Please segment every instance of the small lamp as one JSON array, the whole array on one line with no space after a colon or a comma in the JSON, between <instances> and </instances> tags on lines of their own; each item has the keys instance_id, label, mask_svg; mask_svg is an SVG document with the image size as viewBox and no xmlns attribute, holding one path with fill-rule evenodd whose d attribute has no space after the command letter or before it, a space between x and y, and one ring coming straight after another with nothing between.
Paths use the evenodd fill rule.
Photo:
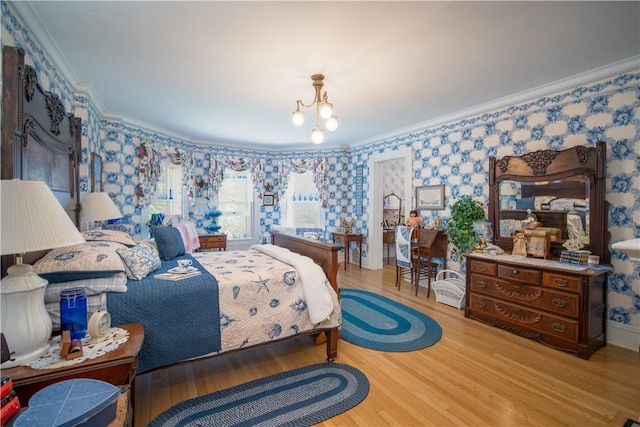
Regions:
<instances>
[{"instance_id":1,"label":"small lamp","mask_svg":"<svg viewBox=\"0 0 640 427\"><path fill-rule=\"evenodd\" d=\"M1 248L1 255L17 254L16 264L8 268L8 275L0 282L1 306L1 329L12 355L11 359L0 365L2 369L21 365L36 359L48 351L48 343L52 330L52 323L44 303L44 292L48 282L34 273L31 265L22 264L22 258L25 253L84 243L83 238L49 187L44 182L15 180L0 180L1 214L0 218Z\"/></svg>"},{"instance_id":2,"label":"small lamp","mask_svg":"<svg viewBox=\"0 0 640 427\"><path fill-rule=\"evenodd\" d=\"M91 193L85 193L81 199L82 209L81 217L83 222L100 222L112 219L122 218L122 214L109 195L105 192L95 192Z\"/></svg>"}]
</instances>

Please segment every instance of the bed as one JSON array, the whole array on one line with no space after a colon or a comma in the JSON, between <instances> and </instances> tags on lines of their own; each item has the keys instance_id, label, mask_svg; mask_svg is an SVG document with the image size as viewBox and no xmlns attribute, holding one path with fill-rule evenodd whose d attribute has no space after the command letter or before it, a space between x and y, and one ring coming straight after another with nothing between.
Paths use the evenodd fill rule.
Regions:
<instances>
[{"instance_id":1,"label":"bed","mask_svg":"<svg viewBox=\"0 0 640 427\"><path fill-rule=\"evenodd\" d=\"M56 297L62 289L80 286L87 290L88 312L107 308L115 325L141 322L146 332L139 360L139 373L195 358L223 354L305 335L326 335L326 359L333 360L337 355L338 329L342 322L337 292L338 253L340 246L277 232L272 233L271 244L257 245L248 251L184 253L158 261L153 259L154 268L135 257L155 251L143 242L128 240L124 231L93 231L83 233L88 242L80 248L60 248L44 253L27 254L24 261L33 264L34 270L49 280L46 301L55 324ZM81 208L79 190L80 136L81 120L66 112L58 96L43 90L37 81L35 70L24 63L24 51L6 45L3 49L3 104L2 179L16 178L44 181L51 187L78 227ZM156 280L154 276L177 266L178 259L190 259L201 274L181 281ZM2 257L2 275L13 262L11 257ZM78 267L71 264L85 255ZM96 272L97 258L102 267ZM118 256L125 265L118 267ZM138 268L150 270L143 275Z\"/></svg>"}]
</instances>

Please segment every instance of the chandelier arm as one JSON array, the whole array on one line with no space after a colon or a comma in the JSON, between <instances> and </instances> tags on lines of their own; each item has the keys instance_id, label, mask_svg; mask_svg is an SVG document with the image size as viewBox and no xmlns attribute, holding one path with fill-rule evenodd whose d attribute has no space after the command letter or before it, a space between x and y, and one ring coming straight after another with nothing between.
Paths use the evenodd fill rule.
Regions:
<instances>
[{"instance_id":1,"label":"chandelier arm","mask_svg":"<svg viewBox=\"0 0 640 427\"><path fill-rule=\"evenodd\" d=\"M311 108L316 102L315 100L311 103L308 105L305 104L300 100L295 101L300 105L306 108Z\"/></svg>"}]
</instances>

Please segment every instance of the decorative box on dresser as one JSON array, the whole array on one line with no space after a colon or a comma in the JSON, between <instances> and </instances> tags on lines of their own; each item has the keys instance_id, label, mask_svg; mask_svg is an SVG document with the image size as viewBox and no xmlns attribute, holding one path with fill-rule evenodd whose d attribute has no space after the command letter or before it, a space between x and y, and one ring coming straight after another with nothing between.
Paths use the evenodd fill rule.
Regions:
<instances>
[{"instance_id":1,"label":"decorative box on dresser","mask_svg":"<svg viewBox=\"0 0 640 427\"><path fill-rule=\"evenodd\" d=\"M467 305L464 315L524 337L536 340L549 346L575 354L587 360L597 349L606 345L605 331L606 297L606 271L588 268L584 265L565 264L555 261L520 257L509 255L496 255L474 254L466 254L467 264Z\"/></svg>"}]
</instances>

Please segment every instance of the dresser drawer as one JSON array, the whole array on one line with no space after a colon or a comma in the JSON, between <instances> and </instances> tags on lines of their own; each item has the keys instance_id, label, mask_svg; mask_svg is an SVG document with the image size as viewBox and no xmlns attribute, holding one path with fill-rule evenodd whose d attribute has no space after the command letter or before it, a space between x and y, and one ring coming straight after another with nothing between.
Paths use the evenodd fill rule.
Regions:
<instances>
[{"instance_id":1,"label":"dresser drawer","mask_svg":"<svg viewBox=\"0 0 640 427\"><path fill-rule=\"evenodd\" d=\"M540 309L553 312L561 315L577 318L579 314L579 295L554 291L538 286L523 285L512 283L482 275L471 274L471 291L490 295L508 301L529 306L535 309Z\"/></svg>"},{"instance_id":2,"label":"dresser drawer","mask_svg":"<svg viewBox=\"0 0 640 427\"><path fill-rule=\"evenodd\" d=\"M506 279L519 281L525 283L536 285L540 285L540 271L536 270L528 269L515 266L499 265L498 268L498 277Z\"/></svg>"},{"instance_id":3,"label":"dresser drawer","mask_svg":"<svg viewBox=\"0 0 640 427\"><path fill-rule=\"evenodd\" d=\"M564 275L556 273L546 272L542 272L542 284L546 286L566 290L580 292L580 279L579 277Z\"/></svg>"},{"instance_id":4,"label":"dresser drawer","mask_svg":"<svg viewBox=\"0 0 640 427\"><path fill-rule=\"evenodd\" d=\"M470 260L470 272L480 273L490 275L496 275L496 264L494 263L485 262L474 260Z\"/></svg>"},{"instance_id":5,"label":"dresser drawer","mask_svg":"<svg viewBox=\"0 0 640 427\"><path fill-rule=\"evenodd\" d=\"M544 336L559 338L572 342L577 342L578 336L579 324L577 320L563 318L536 310L524 308L519 306L485 296L472 293L470 297L469 307L471 314L486 322L495 324L509 330L517 329L520 335L531 338L530 333L538 333Z\"/></svg>"}]
</instances>

